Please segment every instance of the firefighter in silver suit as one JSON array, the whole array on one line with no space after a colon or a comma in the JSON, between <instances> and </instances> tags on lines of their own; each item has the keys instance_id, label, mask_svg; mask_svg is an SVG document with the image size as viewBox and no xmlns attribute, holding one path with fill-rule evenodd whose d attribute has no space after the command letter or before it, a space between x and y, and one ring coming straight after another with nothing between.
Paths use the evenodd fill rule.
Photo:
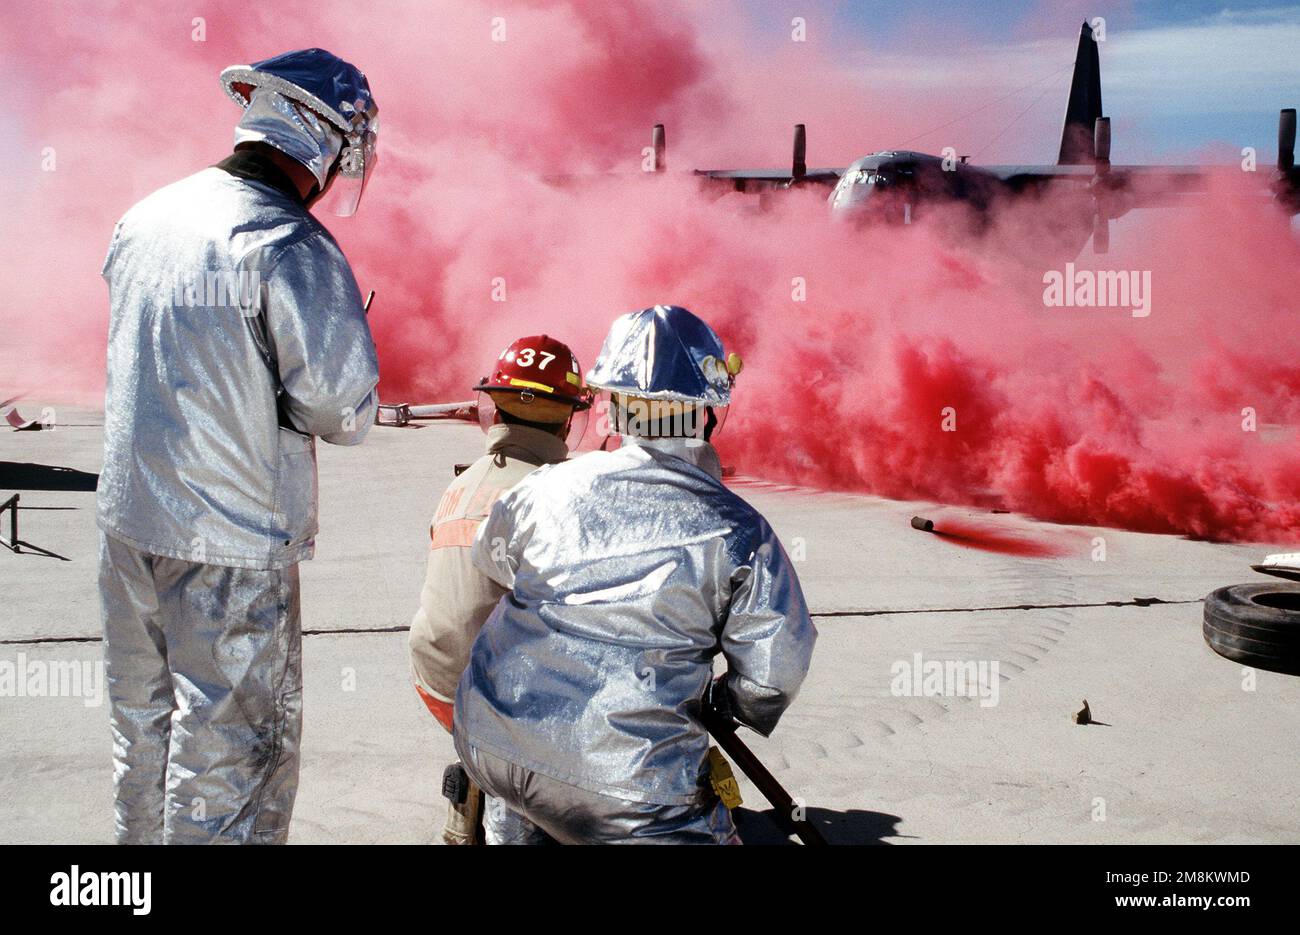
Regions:
<instances>
[{"instance_id":1,"label":"firefighter in silver suit","mask_svg":"<svg viewBox=\"0 0 1300 935\"><path fill-rule=\"evenodd\" d=\"M709 740L699 712L718 655L727 667L712 695L724 699L738 721L767 736L794 699L807 671L816 636L793 566L764 517L722 484L720 462L709 439L724 416L739 363L705 322L679 306L655 306L615 320L587 384L608 393L612 429L623 438L621 447L537 469L497 502L476 533L474 563L510 592L497 604L475 643L455 701L454 739L465 769L477 785L560 843L731 843L737 840L731 816L710 780Z\"/></svg>"},{"instance_id":2,"label":"firefighter in silver suit","mask_svg":"<svg viewBox=\"0 0 1300 935\"><path fill-rule=\"evenodd\" d=\"M284 842L297 790L302 699L298 563L312 557L317 526L316 437L340 446L360 443L375 418L377 358L356 281L333 236L308 210L324 197L341 216L353 213L374 162L378 111L363 73L326 51L310 48L222 71L223 88L243 108L232 156L156 192L129 209L116 226L103 271L111 295L103 468L98 486L99 576L113 744L116 836L122 843Z\"/></svg>"}]
</instances>

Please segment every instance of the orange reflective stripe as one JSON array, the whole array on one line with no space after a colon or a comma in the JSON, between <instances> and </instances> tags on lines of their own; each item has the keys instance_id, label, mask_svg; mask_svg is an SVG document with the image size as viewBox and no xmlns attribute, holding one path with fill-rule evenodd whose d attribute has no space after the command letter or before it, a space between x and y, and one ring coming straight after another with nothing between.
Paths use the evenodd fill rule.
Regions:
<instances>
[{"instance_id":1,"label":"orange reflective stripe","mask_svg":"<svg viewBox=\"0 0 1300 935\"><path fill-rule=\"evenodd\" d=\"M458 487L446 491L440 501L435 517L435 521L440 521L455 511L464 492L464 488Z\"/></svg>"},{"instance_id":2,"label":"orange reflective stripe","mask_svg":"<svg viewBox=\"0 0 1300 935\"><path fill-rule=\"evenodd\" d=\"M417 684L415 688L419 696L424 702L431 713L448 732L453 730L454 707L451 703L445 702L428 694Z\"/></svg>"},{"instance_id":3,"label":"orange reflective stripe","mask_svg":"<svg viewBox=\"0 0 1300 935\"><path fill-rule=\"evenodd\" d=\"M481 520L458 519L443 522L434 526L431 533L431 550L449 547L468 547L472 545L477 528Z\"/></svg>"}]
</instances>

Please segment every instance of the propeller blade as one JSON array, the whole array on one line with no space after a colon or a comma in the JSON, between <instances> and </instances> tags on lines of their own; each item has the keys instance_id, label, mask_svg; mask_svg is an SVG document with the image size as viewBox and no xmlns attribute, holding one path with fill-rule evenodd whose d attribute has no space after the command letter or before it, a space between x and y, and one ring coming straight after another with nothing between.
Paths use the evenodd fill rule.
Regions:
<instances>
[{"instance_id":1,"label":"propeller blade","mask_svg":"<svg viewBox=\"0 0 1300 935\"><path fill-rule=\"evenodd\" d=\"M806 161L806 132L805 125L801 123L795 125L794 130L792 168L792 179L797 182L804 178L807 170Z\"/></svg>"},{"instance_id":2,"label":"propeller blade","mask_svg":"<svg viewBox=\"0 0 1300 935\"><path fill-rule=\"evenodd\" d=\"M654 172L661 173L666 170L666 150L665 129L663 124L655 124L652 133L652 144L654 160Z\"/></svg>"}]
</instances>

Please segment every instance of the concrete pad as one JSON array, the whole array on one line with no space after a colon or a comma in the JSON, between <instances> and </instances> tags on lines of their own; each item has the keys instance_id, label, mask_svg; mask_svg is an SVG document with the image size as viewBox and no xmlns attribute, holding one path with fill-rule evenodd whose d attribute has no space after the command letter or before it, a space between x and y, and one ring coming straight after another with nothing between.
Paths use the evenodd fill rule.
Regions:
<instances>
[{"instance_id":1,"label":"concrete pad","mask_svg":"<svg viewBox=\"0 0 1300 935\"><path fill-rule=\"evenodd\" d=\"M744 737L836 842L1300 842L1295 776L1300 765L1300 679L1243 669L1211 652L1200 637L1201 597L1217 586L1255 579L1247 564L1281 545L1232 546L1104 529L1055 526L1016 516L807 490L736 477L731 483L769 518L796 560L822 635L804 691L772 738ZM292 835L293 842L426 842L434 840L443 815L437 787L453 748L409 688L404 632L418 600L431 512L455 465L478 455L483 437L473 425L440 423L402 429L377 427L359 449L319 448L322 520L316 559L302 567L306 707L302 778ZM94 475L101 465L101 413L61 409L55 432L0 432L0 499L21 492L21 537L45 552L0 553L0 662L93 663L100 658L93 495L72 470ZM106 705L81 697L0 697L0 842L91 842L111 840L111 775ZM910 671L918 652L924 661L997 664L997 704L951 694L932 697L899 695L899 671ZM967 522L1050 545L1059 555L1034 559L973 549L908 526L913 514ZM742 827L748 840L778 840L759 794L743 779ZM1070 719L1086 697L1100 725L1080 726Z\"/></svg>"}]
</instances>

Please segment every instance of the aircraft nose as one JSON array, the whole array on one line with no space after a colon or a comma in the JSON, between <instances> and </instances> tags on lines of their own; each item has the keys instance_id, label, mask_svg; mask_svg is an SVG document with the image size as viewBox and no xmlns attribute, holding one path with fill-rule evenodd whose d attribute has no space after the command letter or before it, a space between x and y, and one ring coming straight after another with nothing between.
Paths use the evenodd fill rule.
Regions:
<instances>
[{"instance_id":1,"label":"aircraft nose","mask_svg":"<svg viewBox=\"0 0 1300 935\"><path fill-rule=\"evenodd\" d=\"M834 213L851 213L862 210L875 189L874 183L866 181L838 186L829 199Z\"/></svg>"},{"instance_id":2,"label":"aircraft nose","mask_svg":"<svg viewBox=\"0 0 1300 935\"><path fill-rule=\"evenodd\" d=\"M830 200L832 217L841 220L860 219L871 213L872 205L877 189L873 182L865 181L860 183L845 186L833 193Z\"/></svg>"},{"instance_id":3,"label":"aircraft nose","mask_svg":"<svg viewBox=\"0 0 1300 935\"><path fill-rule=\"evenodd\" d=\"M831 202L832 219L838 221L850 221L857 224L894 223L911 224L912 208L911 199L896 189L887 186L883 187L873 180L850 186L842 195L838 193Z\"/></svg>"}]
</instances>

